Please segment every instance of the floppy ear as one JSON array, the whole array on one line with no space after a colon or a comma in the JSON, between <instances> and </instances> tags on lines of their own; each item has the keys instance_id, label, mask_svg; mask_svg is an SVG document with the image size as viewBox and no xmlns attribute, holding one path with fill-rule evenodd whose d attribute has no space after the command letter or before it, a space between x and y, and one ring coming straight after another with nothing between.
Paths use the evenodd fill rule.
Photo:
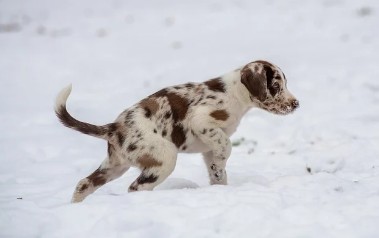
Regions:
<instances>
[{"instance_id":1,"label":"floppy ear","mask_svg":"<svg viewBox=\"0 0 379 238\"><path fill-rule=\"evenodd\" d=\"M259 101L263 102L267 97L267 90L266 92L267 85L267 81L266 76L263 71L262 73L253 72L249 67L245 66L241 71L241 83L247 88L251 95L259 100Z\"/></svg>"}]
</instances>

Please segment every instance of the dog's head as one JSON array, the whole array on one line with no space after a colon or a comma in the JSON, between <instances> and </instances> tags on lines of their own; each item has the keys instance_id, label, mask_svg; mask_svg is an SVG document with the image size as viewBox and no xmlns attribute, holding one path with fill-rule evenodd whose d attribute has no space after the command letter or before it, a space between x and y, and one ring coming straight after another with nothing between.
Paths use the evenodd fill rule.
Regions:
<instances>
[{"instance_id":1,"label":"dog's head","mask_svg":"<svg viewBox=\"0 0 379 238\"><path fill-rule=\"evenodd\" d=\"M254 104L265 110L276 114L285 115L292 112L299 107L299 101L287 90L287 81L284 74L280 69L280 68L266 61L255 61L248 64L241 69L241 83L246 87L250 94L250 98Z\"/></svg>"}]
</instances>

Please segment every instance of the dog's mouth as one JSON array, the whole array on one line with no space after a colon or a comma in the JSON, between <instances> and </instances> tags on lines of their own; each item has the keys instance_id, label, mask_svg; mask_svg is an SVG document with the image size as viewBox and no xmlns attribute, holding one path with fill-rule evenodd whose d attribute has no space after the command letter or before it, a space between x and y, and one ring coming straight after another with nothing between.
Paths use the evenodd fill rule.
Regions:
<instances>
[{"instance_id":1,"label":"dog's mouth","mask_svg":"<svg viewBox=\"0 0 379 238\"><path fill-rule=\"evenodd\" d=\"M282 110L275 109L270 112L272 112L278 115L287 115L292 113L296 110L292 108L290 109L283 109L285 110L281 109Z\"/></svg>"},{"instance_id":2,"label":"dog's mouth","mask_svg":"<svg viewBox=\"0 0 379 238\"><path fill-rule=\"evenodd\" d=\"M288 105L283 105L285 106L276 107L272 107L262 108L272 113L279 115L287 115L292 113L296 110L297 106L296 107Z\"/></svg>"}]
</instances>

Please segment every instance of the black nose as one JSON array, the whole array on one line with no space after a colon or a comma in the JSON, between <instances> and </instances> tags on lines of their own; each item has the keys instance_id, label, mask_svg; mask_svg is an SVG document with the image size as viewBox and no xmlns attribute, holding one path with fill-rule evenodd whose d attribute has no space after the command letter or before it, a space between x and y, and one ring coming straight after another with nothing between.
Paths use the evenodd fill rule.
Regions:
<instances>
[{"instance_id":1,"label":"black nose","mask_svg":"<svg viewBox=\"0 0 379 238\"><path fill-rule=\"evenodd\" d=\"M299 106L299 101L295 99L295 100L292 101L292 105L294 109L298 108Z\"/></svg>"}]
</instances>

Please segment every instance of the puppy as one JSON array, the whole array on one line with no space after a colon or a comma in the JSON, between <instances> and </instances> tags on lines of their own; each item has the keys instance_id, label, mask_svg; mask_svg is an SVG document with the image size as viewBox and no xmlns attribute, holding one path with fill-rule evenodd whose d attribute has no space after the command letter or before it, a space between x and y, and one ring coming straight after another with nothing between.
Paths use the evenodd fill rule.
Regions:
<instances>
[{"instance_id":1,"label":"puppy","mask_svg":"<svg viewBox=\"0 0 379 238\"><path fill-rule=\"evenodd\" d=\"M226 164L231 152L231 143L229 138L235 131L243 115L251 108L260 108L273 113L283 115L291 113L299 106L299 102L286 88L287 80L280 68L266 61L254 61L238 69L219 77L200 83L189 83L165 88L145 98L119 115L114 122L100 126L80 121L72 117L66 110L66 102L71 90L71 86L62 90L57 97L55 105L56 115L65 126L86 134L106 140L108 148L108 156L94 172L78 182L72 198L72 202L80 202L102 185L119 177L123 174L132 166L140 168L142 172L129 187L129 192L145 190L151 190L167 178L175 168L178 152L193 153L202 153L209 174L210 184L227 184Z\"/></svg>"}]
</instances>

